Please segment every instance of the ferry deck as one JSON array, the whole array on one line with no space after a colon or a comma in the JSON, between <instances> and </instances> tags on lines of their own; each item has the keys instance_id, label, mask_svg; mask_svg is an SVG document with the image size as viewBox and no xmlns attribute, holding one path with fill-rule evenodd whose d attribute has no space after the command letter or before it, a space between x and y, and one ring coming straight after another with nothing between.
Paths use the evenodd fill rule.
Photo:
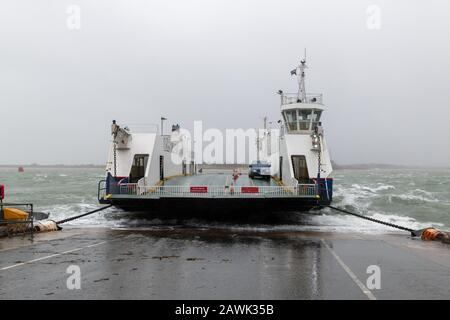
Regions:
<instances>
[{"instance_id":1,"label":"ferry deck","mask_svg":"<svg viewBox=\"0 0 450 320\"><path fill-rule=\"evenodd\" d=\"M200 217L204 216L211 217L225 217L230 218L234 215L239 215L245 212L249 213L270 214L278 212L290 212L307 211L328 203L325 197L332 197L331 191L324 188L312 183L293 186L285 186L273 177L268 180L256 178L251 179L246 172L241 171L236 180L233 176L233 171L227 170L206 170L202 173L184 176L180 175L168 178L158 186L141 186L137 183L120 185L113 194L107 195L99 189L99 203L110 204L128 211L144 211L151 215L162 215L166 217Z\"/></svg>"}]
</instances>

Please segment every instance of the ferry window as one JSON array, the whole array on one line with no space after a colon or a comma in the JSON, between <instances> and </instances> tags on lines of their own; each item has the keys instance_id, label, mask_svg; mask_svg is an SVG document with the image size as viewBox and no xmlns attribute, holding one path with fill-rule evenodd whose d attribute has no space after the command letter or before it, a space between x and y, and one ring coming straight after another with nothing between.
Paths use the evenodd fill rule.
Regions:
<instances>
[{"instance_id":1,"label":"ferry window","mask_svg":"<svg viewBox=\"0 0 450 320\"><path fill-rule=\"evenodd\" d=\"M297 110L289 110L284 112L285 114L286 122L288 126L289 130L297 130Z\"/></svg>"},{"instance_id":2,"label":"ferry window","mask_svg":"<svg viewBox=\"0 0 450 320\"><path fill-rule=\"evenodd\" d=\"M312 110L300 110L300 120L307 120L311 119L312 114Z\"/></svg>"},{"instance_id":3,"label":"ferry window","mask_svg":"<svg viewBox=\"0 0 450 320\"><path fill-rule=\"evenodd\" d=\"M134 156L132 166L130 172L129 179L130 183L137 183L140 179L144 177L148 161L149 155L145 154L139 154Z\"/></svg>"},{"instance_id":4,"label":"ferry window","mask_svg":"<svg viewBox=\"0 0 450 320\"><path fill-rule=\"evenodd\" d=\"M286 114L287 123L288 122L293 122L297 121L297 117L296 110L290 110L285 112Z\"/></svg>"},{"instance_id":5,"label":"ferry window","mask_svg":"<svg viewBox=\"0 0 450 320\"><path fill-rule=\"evenodd\" d=\"M314 110L313 117L313 121L320 121L321 116L322 112L323 111L316 110L315 112Z\"/></svg>"},{"instance_id":6,"label":"ferry window","mask_svg":"<svg viewBox=\"0 0 450 320\"><path fill-rule=\"evenodd\" d=\"M300 119L300 130L308 130L310 129L310 125L312 114L312 110L308 109L306 110L300 110L299 121Z\"/></svg>"}]
</instances>

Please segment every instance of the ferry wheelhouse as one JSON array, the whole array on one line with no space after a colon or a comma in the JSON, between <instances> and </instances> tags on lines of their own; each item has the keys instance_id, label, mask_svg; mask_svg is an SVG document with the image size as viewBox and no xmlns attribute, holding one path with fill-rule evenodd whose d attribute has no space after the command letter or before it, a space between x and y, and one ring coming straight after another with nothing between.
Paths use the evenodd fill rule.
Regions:
<instances>
[{"instance_id":1,"label":"ferry wheelhouse","mask_svg":"<svg viewBox=\"0 0 450 320\"><path fill-rule=\"evenodd\" d=\"M281 131L279 136L278 149L276 155L280 155L277 161L270 152L270 133L266 131L262 140L266 140L265 156L273 165L272 174L282 181L284 185L295 186L312 183L317 185L317 190L321 199L321 203L327 204L331 203L332 195L333 180L329 178L333 170L321 120L325 108L322 94L307 94L305 88L305 70L307 66L305 60L302 60L299 66L290 73L298 78L298 91L294 93L286 93L281 90L277 91L281 99Z\"/></svg>"}]
</instances>

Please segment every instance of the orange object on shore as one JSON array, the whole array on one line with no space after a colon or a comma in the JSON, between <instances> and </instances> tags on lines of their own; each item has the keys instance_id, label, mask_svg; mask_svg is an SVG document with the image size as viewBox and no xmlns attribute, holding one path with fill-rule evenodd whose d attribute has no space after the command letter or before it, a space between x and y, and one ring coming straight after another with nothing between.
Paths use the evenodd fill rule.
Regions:
<instances>
[{"instance_id":1,"label":"orange object on shore","mask_svg":"<svg viewBox=\"0 0 450 320\"><path fill-rule=\"evenodd\" d=\"M425 241L430 241L435 240L439 232L439 231L433 228L427 228L429 229L425 229L422 233L421 239Z\"/></svg>"},{"instance_id":2,"label":"orange object on shore","mask_svg":"<svg viewBox=\"0 0 450 320\"><path fill-rule=\"evenodd\" d=\"M438 240L443 242L448 243L449 238L450 238L449 234L440 231L433 228L430 228L426 229L422 232L421 239L425 241L433 241Z\"/></svg>"}]
</instances>

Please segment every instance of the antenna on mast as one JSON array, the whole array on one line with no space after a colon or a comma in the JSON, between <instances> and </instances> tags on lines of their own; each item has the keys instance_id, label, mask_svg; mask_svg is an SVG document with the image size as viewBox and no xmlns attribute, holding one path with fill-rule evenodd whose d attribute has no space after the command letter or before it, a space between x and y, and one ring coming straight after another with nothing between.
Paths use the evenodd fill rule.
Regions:
<instances>
[{"instance_id":1,"label":"antenna on mast","mask_svg":"<svg viewBox=\"0 0 450 320\"><path fill-rule=\"evenodd\" d=\"M298 103L305 102L306 100L305 79L305 69L307 68L306 61L306 49L305 47L304 58L300 61L300 65L299 65L289 73L291 73L291 75L296 75L298 80L299 90L298 88L297 101Z\"/></svg>"}]
</instances>

